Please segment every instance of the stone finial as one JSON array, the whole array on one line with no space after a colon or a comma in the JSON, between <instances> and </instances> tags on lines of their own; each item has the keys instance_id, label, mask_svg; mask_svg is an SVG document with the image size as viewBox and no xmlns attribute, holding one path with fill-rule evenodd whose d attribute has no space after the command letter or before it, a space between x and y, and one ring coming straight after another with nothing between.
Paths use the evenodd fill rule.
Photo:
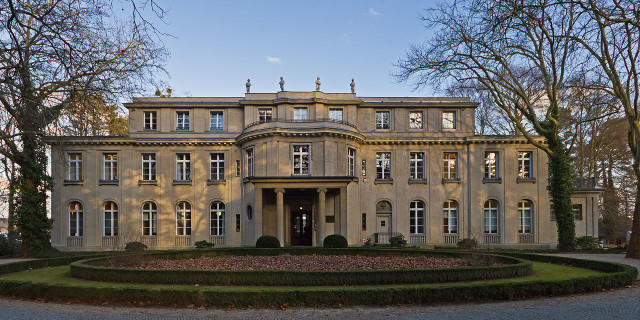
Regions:
<instances>
[{"instance_id":1,"label":"stone finial","mask_svg":"<svg viewBox=\"0 0 640 320\"><path fill-rule=\"evenodd\" d=\"M279 83L281 91L284 91L284 87L285 81L284 82L283 77L280 77L280 79Z\"/></svg>"},{"instance_id":2,"label":"stone finial","mask_svg":"<svg viewBox=\"0 0 640 320\"><path fill-rule=\"evenodd\" d=\"M251 86L250 79L248 79L245 85L246 87L246 93L250 93L250 88Z\"/></svg>"},{"instance_id":3,"label":"stone finial","mask_svg":"<svg viewBox=\"0 0 640 320\"><path fill-rule=\"evenodd\" d=\"M321 82L320 81L320 77L317 77L317 80L315 81L316 87L316 91L320 91Z\"/></svg>"},{"instance_id":4,"label":"stone finial","mask_svg":"<svg viewBox=\"0 0 640 320\"><path fill-rule=\"evenodd\" d=\"M352 77L352 80L350 84L351 89L351 93L355 93L355 89L356 83L355 85L355 81Z\"/></svg>"}]
</instances>

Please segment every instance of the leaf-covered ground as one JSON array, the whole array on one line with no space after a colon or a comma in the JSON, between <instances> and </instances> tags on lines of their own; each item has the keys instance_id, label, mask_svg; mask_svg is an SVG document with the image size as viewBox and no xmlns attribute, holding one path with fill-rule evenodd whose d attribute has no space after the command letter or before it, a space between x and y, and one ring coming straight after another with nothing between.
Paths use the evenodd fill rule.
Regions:
<instances>
[{"instance_id":1,"label":"leaf-covered ground","mask_svg":"<svg viewBox=\"0 0 640 320\"><path fill-rule=\"evenodd\" d=\"M204 257L192 259L174 260L162 260L162 259L147 261L131 267L141 269L165 269L222 270L289 270L312 271L325 271L334 270L338 271L353 270L379 270L402 269L427 269L463 267L472 265L470 259L450 258L441 258L420 256L412 257L393 257L350 255L317 255L291 255L269 256L234 256ZM478 265L476 260L473 265Z\"/></svg>"}]
</instances>

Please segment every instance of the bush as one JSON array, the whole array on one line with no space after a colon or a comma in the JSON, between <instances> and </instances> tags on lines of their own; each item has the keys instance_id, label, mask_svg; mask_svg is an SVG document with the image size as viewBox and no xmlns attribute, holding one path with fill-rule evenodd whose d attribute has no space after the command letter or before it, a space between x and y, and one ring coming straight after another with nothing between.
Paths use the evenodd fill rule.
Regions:
<instances>
[{"instance_id":1,"label":"bush","mask_svg":"<svg viewBox=\"0 0 640 320\"><path fill-rule=\"evenodd\" d=\"M336 234L331 234L333 235L329 235L324 239L323 246L326 248L347 248L348 244L347 240L344 236Z\"/></svg>"},{"instance_id":2,"label":"bush","mask_svg":"<svg viewBox=\"0 0 640 320\"><path fill-rule=\"evenodd\" d=\"M13 239L9 239L6 234L0 234L0 256L15 255L20 253L21 251L21 243L17 240Z\"/></svg>"},{"instance_id":3,"label":"bush","mask_svg":"<svg viewBox=\"0 0 640 320\"><path fill-rule=\"evenodd\" d=\"M478 246L478 242L476 239L472 238L462 238L464 239L460 239L457 244L457 247L461 249L472 250L477 248Z\"/></svg>"},{"instance_id":4,"label":"bush","mask_svg":"<svg viewBox=\"0 0 640 320\"><path fill-rule=\"evenodd\" d=\"M147 249L147 246L144 244L140 242L130 242L125 245L125 251L138 252L139 252L143 251Z\"/></svg>"},{"instance_id":5,"label":"bush","mask_svg":"<svg viewBox=\"0 0 640 320\"><path fill-rule=\"evenodd\" d=\"M389 238L389 242L392 247L402 247L406 246L407 242L404 238L404 236L402 235L399 235Z\"/></svg>"},{"instance_id":6,"label":"bush","mask_svg":"<svg viewBox=\"0 0 640 320\"><path fill-rule=\"evenodd\" d=\"M203 240L199 241L196 241L194 245L195 245L196 248L212 248L216 245L214 243L206 241L207 240Z\"/></svg>"},{"instance_id":7,"label":"bush","mask_svg":"<svg viewBox=\"0 0 640 320\"><path fill-rule=\"evenodd\" d=\"M259 248L280 248L280 242L276 237L272 236L265 235L258 238L256 242L256 247Z\"/></svg>"},{"instance_id":8,"label":"bush","mask_svg":"<svg viewBox=\"0 0 640 320\"><path fill-rule=\"evenodd\" d=\"M599 239L591 236L583 236L581 237L577 237L576 240L576 246L578 249L587 250L591 250L598 249L599 247Z\"/></svg>"}]
</instances>

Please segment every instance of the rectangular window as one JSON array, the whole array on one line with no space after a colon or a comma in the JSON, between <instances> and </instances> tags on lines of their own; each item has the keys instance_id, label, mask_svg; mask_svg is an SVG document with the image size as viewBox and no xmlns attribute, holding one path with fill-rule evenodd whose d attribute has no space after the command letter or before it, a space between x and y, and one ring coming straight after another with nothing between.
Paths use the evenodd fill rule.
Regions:
<instances>
[{"instance_id":1,"label":"rectangular window","mask_svg":"<svg viewBox=\"0 0 640 320\"><path fill-rule=\"evenodd\" d=\"M388 111L376 111L376 129L390 129L390 112Z\"/></svg>"},{"instance_id":2,"label":"rectangular window","mask_svg":"<svg viewBox=\"0 0 640 320\"><path fill-rule=\"evenodd\" d=\"M118 236L118 208L116 204L112 202L108 202L105 206L104 211L104 229L103 236Z\"/></svg>"},{"instance_id":3,"label":"rectangular window","mask_svg":"<svg viewBox=\"0 0 640 320\"><path fill-rule=\"evenodd\" d=\"M531 203L528 201L522 201L518 203L518 233L523 234L532 234L532 216Z\"/></svg>"},{"instance_id":4,"label":"rectangular window","mask_svg":"<svg viewBox=\"0 0 640 320\"><path fill-rule=\"evenodd\" d=\"M143 236L157 236L157 207L155 203L149 202L145 202L142 207L142 226Z\"/></svg>"},{"instance_id":5,"label":"rectangular window","mask_svg":"<svg viewBox=\"0 0 640 320\"><path fill-rule=\"evenodd\" d=\"M236 177L240 177L241 173L241 162L240 160L236 160Z\"/></svg>"},{"instance_id":6,"label":"rectangular window","mask_svg":"<svg viewBox=\"0 0 640 320\"><path fill-rule=\"evenodd\" d=\"M356 153L356 149L352 148L348 148L348 176L355 176L355 165Z\"/></svg>"},{"instance_id":7,"label":"rectangular window","mask_svg":"<svg viewBox=\"0 0 640 320\"><path fill-rule=\"evenodd\" d=\"M329 118L331 121L342 122L343 120L343 109L341 108L330 108L329 111Z\"/></svg>"},{"instance_id":8,"label":"rectangular window","mask_svg":"<svg viewBox=\"0 0 640 320\"><path fill-rule=\"evenodd\" d=\"M142 181L156 181L156 153L142 153Z\"/></svg>"},{"instance_id":9,"label":"rectangular window","mask_svg":"<svg viewBox=\"0 0 640 320\"><path fill-rule=\"evenodd\" d=\"M376 152L376 180L391 180L391 152Z\"/></svg>"},{"instance_id":10,"label":"rectangular window","mask_svg":"<svg viewBox=\"0 0 640 320\"><path fill-rule=\"evenodd\" d=\"M236 232L240 232L240 224L241 220L240 218L240 214L236 214L235 217L236 228Z\"/></svg>"},{"instance_id":11,"label":"rectangular window","mask_svg":"<svg viewBox=\"0 0 640 320\"><path fill-rule=\"evenodd\" d=\"M581 220L583 219L582 212L582 204L573 204L572 209L573 209L574 219L575 220Z\"/></svg>"},{"instance_id":12,"label":"rectangular window","mask_svg":"<svg viewBox=\"0 0 640 320\"><path fill-rule=\"evenodd\" d=\"M71 211L69 214L69 235L73 237L82 237L83 235L83 212L81 211Z\"/></svg>"},{"instance_id":13,"label":"rectangular window","mask_svg":"<svg viewBox=\"0 0 640 320\"><path fill-rule=\"evenodd\" d=\"M191 181L190 172L190 153L177 153L176 156L176 181Z\"/></svg>"},{"instance_id":14,"label":"rectangular window","mask_svg":"<svg viewBox=\"0 0 640 320\"><path fill-rule=\"evenodd\" d=\"M221 131L219 130L224 130L223 117L223 112L221 111L211 111L210 114L210 130L216 130Z\"/></svg>"},{"instance_id":15,"label":"rectangular window","mask_svg":"<svg viewBox=\"0 0 640 320\"><path fill-rule=\"evenodd\" d=\"M153 131L157 130L157 112L155 111L145 111L143 112L144 124L144 130Z\"/></svg>"},{"instance_id":16,"label":"rectangular window","mask_svg":"<svg viewBox=\"0 0 640 320\"><path fill-rule=\"evenodd\" d=\"M294 121L298 121L303 122L308 120L308 109L305 107L301 107L297 108L294 108Z\"/></svg>"},{"instance_id":17,"label":"rectangular window","mask_svg":"<svg viewBox=\"0 0 640 320\"><path fill-rule=\"evenodd\" d=\"M176 130L189 130L190 126L189 116L189 112L187 111L177 111L176 114L177 115Z\"/></svg>"},{"instance_id":18,"label":"rectangular window","mask_svg":"<svg viewBox=\"0 0 640 320\"><path fill-rule=\"evenodd\" d=\"M108 181L118 181L118 169L117 171L118 163L118 158L117 153L103 153L103 180Z\"/></svg>"},{"instance_id":19,"label":"rectangular window","mask_svg":"<svg viewBox=\"0 0 640 320\"><path fill-rule=\"evenodd\" d=\"M246 176L251 178L254 174L254 149L252 148L248 148L245 150L246 158L246 164L247 172Z\"/></svg>"},{"instance_id":20,"label":"rectangular window","mask_svg":"<svg viewBox=\"0 0 640 320\"><path fill-rule=\"evenodd\" d=\"M293 145L293 175L309 175L309 145Z\"/></svg>"},{"instance_id":21,"label":"rectangular window","mask_svg":"<svg viewBox=\"0 0 640 320\"><path fill-rule=\"evenodd\" d=\"M410 180L424 180L424 152L410 152Z\"/></svg>"},{"instance_id":22,"label":"rectangular window","mask_svg":"<svg viewBox=\"0 0 640 320\"><path fill-rule=\"evenodd\" d=\"M258 111L258 120L260 123L271 122L272 120L272 108L259 108Z\"/></svg>"},{"instance_id":23,"label":"rectangular window","mask_svg":"<svg viewBox=\"0 0 640 320\"><path fill-rule=\"evenodd\" d=\"M443 162L443 179L448 180L456 179L458 178L457 171L457 153L453 152L446 152L444 153Z\"/></svg>"},{"instance_id":24,"label":"rectangular window","mask_svg":"<svg viewBox=\"0 0 640 320\"><path fill-rule=\"evenodd\" d=\"M526 152L518 152L518 178L525 178L523 179L531 178L533 177L532 172L532 152L528 151Z\"/></svg>"},{"instance_id":25,"label":"rectangular window","mask_svg":"<svg viewBox=\"0 0 640 320\"><path fill-rule=\"evenodd\" d=\"M366 231L367 229L367 217L366 213L362 213L362 222L361 220L362 224L362 231Z\"/></svg>"},{"instance_id":26,"label":"rectangular window","mask_svg":"<svg viewBox=\"0 0 640 320\"><path fill-rule=\"evenodd\" d=\"M489 179L494 179L498 178L498 152L485 152L484 165L484 178Z\"/></svg>"},{"instance_id":27,"label":"rectangular window","mask_svg":"<svg viewBox=\"0 0 640 320\"><path fill-rule=\"evenodd\" d=\"M82 153L68 153L68 174L67 179L70 181L79 181L83 180L82 175Z\"/></svg>"},{"instance_id":28,"label":"rectangular window","mask_svg":"<svg viewBox=\"0 0 640 320\"><path fill-rule=\"evenodd\" d=\"M210 175L209 180L214 181L225 181L225 176L224 172L225 170L224 157L224 153L210 153Z\"/></svg>"},{"instance_id":29,"label":"rectangular window","mask_svg":"<svg viewBox=\"0 0 640 320\"><path fill-rule=\"evenodd\" d=\"M410 124L409 128L412 129L422 129L423 127L423 123L422 119L423 113L421 112L410 112L409 117Z\"/></svg>"},{"instance_id":30,"label":"rectangular window","mask_svg":"<svg viewBox=\"0 0 640 320\"><path fill-rule=\"evenodd\" d=\"M412 201L410 205L410 234L425 234L424 212L425 206L424 202L420 201Z\"/></svg>"},{"instance_id":31,"label":"rectangular window","mask_svg":"<svg viewBox=\"0 0 640 320\"><path fill-rule=\"evenodd\" d=\"M444 111L442 114L442 128L445 129L456 129L456 112L454 111Z\"/></svg>"}]
</instances>

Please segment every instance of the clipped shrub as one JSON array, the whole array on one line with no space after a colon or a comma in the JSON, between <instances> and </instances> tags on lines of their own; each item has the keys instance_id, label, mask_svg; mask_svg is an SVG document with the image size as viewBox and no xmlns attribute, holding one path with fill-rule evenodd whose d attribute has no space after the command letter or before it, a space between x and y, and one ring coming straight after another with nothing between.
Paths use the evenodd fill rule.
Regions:
<instances>
[{"instance_id":1,"label":"clipped shrub","mask_svg":"<svg viewBox=\"0 0 640 320\"><path fill-rule=\"evenodd\" d=\"M21 243L18 241L14 239L9 239L7 235L3 234L0 234L0 256L15 255L21 252Z\"/></svg>"},{"instance_id":2,"label":"clipped shrub","mask_svg":"<svg viewBox=\"0 0 640 320\"><path fill-rule=\"evenodd\" d=\"M331 234L333 235L329 235L324 239L323 246L326 248L347 248L348 244L347 240L344 236L336 234Z\"/></svg>"},{"instance_id":3,"label":"clipped shrub","mask_svg":"<svg viewBox=\"0 0 640 320\"><path fill-rule=\"evenodd\" d=\"M259 248L280 248L280 242L276 237L272 236L265 235L258 238L256 242L256 247Z\"/></svg>"},{"instance_id":4,"label":"clipped shrub","mask_svg":"<svg viewBox=\"0 0 640 320\"><path fill-rule=\"evenodd\" d=\"M134 241L136 242L128 242L125 246L125 251L135 252L139 252L143 251L147 249L147 246L144 244L140 242Z\"/></svg>"},{"instance_id":5,"label":"clipped shrub","mask_svg":"<svg viewBox=\"0 0 640 320\"><path fill-rule=\"evenodd\" d=\"M458 248L468 250L476 249L478 246L478 242L476 239L472 238L463 238L458 241L457 246Z\"/></svg>"},{"instance_id":6,"label":"clipped shrub","mask_svg":"<svg viewBox=\"0 0 640 320\"><path fill-rule=\"evenodd\" d=\"M214 243L206 241L207 240L202 240L200 241L196 241L194 244L196 248L212 248L216 245Z\"/></svg>"},{"instance_id":7,"label":"clipped shrub","mask_svg":"<svg viewBox=\"0 0 640 320\"><path fill-rule=\"evenodd\" d=\"M402 247L406 246L407 242L404 238L404 236L402 235L399 235L389 238L389 242L392 247Z\"/></svg>"},{"instance_id":8,"label":"clipped shrub","mask_svg":"<svg viewBox=\"0 0 640 320\"><path fill-rule=\"evenodd\" d=\"M576 238L576 246L578 249L587 250L594 250L599 248L599 239L591 236L582 236Z\"/></svg>"}]
</instances>

